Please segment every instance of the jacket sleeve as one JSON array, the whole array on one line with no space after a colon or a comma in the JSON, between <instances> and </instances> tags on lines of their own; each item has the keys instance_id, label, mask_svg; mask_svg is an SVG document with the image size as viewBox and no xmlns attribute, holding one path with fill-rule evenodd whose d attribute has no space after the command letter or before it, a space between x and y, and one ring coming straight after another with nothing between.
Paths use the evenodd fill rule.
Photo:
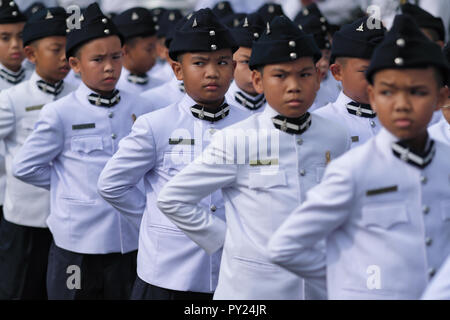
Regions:
<instances>
[{"instance_id":1,"label":"jacket sleeve","mask_svg":"<svg viewBox=\"0 0 450 320\"><path fill-rule=\"evenodd\" d=\"M125 214L138 215L143 213L146 203L146 196L137 186L139 182L145 175L149 171L154 167L156 160L156 146L150 125L146 117L142 116L137 119L130 134L120 141L118 150L107 163L100 175L97 186L99 194L116 209Z\"/></svg>"},{"instance_id":2,"label":"jacket sleeve","mask_svg":"<svg viewBox=\"0 0 450 320\"><path fill-rule=\"evenodd\" d=\"M15 116L14 111L12 107L11 101L7 91L2 91L0 94L0 140L2 140L10 134L13 130L15 126Z\"/></svg>"},{"instance_id":3,"label":"jacket sleeve","mask_svg":"<svg viewBox=\"0 0 450 320\"><path fill-rule=\"evenodd\" d=\"M328 165L324 178L321 183L308 191L305 202L301 205L290 215L273 235L269 241L268 248L270 259L275 263L308 280L315 280L324 279L326 271L326 259L325 252L319 249L320 241L325 240L328 235L343 224L349 215L351 205L353 198L353 188L350 170L345 169L344 161L337 159Z\"/></svg>"},{"instance_id":4,"label":"jacket sleeve","mask_svg":"<svg viewBox=\"0 0 450 320\"><path fill-rule=\"evenodd\" d=\"M50 190L51 162L62 152L64 144L64 131L62 122L57 112L51 104L45 106L41 111L39 119L34 130L27 139L22 147L16 155L13 162L13 175L17 178L27 183Z\"/></svg>"},{"instance_id":5,"label":"jacket sleeve","mask_svg":"<svg viewBox=\"0 0 450 320\"><path fill-rule=\"evenodd\" d=\"M234 156L232 152L225 150L225 142L223 131L216 133L210 145L205 149L203 153L187 166L167 183L159 194L158 201L158 207L173 223L195 242L211 255L222 247L224 242L226 230L226 225L224 221L209 212L209 210L199 205L199 201L216 190L230 185L235 181L237 170L237 166L234 161ZM230 145L227 150L231 150Z\"/></svg>"}]
</instances>

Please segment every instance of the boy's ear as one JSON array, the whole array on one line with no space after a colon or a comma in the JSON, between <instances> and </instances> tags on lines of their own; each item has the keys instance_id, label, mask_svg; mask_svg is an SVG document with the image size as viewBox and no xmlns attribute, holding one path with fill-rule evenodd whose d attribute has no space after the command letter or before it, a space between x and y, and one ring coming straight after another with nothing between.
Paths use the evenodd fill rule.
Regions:
<instances>
[{"instance_id":1,"label":"boy's ear","mask_svg":"<svg viewBox=\"0 0 450 320\"><path fill-rule=\"evenodd\" d=\"M438 99L437 104L435 108L435 112L436 111L440 108L446 105L450 93L450 89L446 86L441 87L438 94Z\"/></svg>"},{"instance_id":2,"label":"boy's ear","mask_svg":"<svg viewBox=\"0 0 450 320\"><path fill-rule=\"evenodd\" d=\"M332 74L336 81L342 81L342 65L338 63L334 63L330 65L330 69Z\"/></svg>"},{"instance_id":3,"label":"boy's ear","mask_svg":"<svg viewBox=\"0 0 450 320\"><path fill-rule=\"evenodd\" d=\"M181 81L184 80L183 75L182 67L180 62L171 60L170 63L175 75L177 79Z\"/></svg>"},{"instance_id":4,"label":"boy's ear","mask_svg":"<svg viewBox=\"0 0 450 320\"><path fill-rule=\"evenodd\" d=\"M81 70L80 65L80 61L77 57L71 56L68 61L70 66L73 70L76 73L80 73Z\"/></svg>"},{"instance_id":5,"label":"boy's ear","mask_svg":"<svg viewBox=\"0 0 450 320\"><path fill-rule=\"evenodd\" d=\"M34 64L36 63L36 47L35 47L32 45L28 45L24 47L24 52L27 59Z\"/></svg>"},{"instance_id":6,"label":"boy's ear","mask_svg":"<svg viewBox=\"0 0 450 320\"><path fill-rule=\"evenodd\" d=\"M255 90L258 94L260 94L264 93L264 89L263 85L262 76L261 72L257 70L252 70L252 80L253 86Z\"/></svg>"},{"instance_id":7,"label":"boy's ear","mask_svg":"<svg viewBox=\"0 0 450 320\"><path fill-rule=\"evenodd\" d=\"M369 103L371 107L374 112L377 112L377 106L375 104L374 94L374 90L373 85L369 84L367 87L367 91L369 99Z\"/></svg>"},{"instance_id":8,"label":"boy's ear","mask_svg":"<svg viewBox=\"0 0 450 320\"><path fill-rule=\"evenodd\" d=\"M124 57L128 55L130 51L129 48L130 47L126 44L125 43L122 47L122 54Z\"/></svg>"}]
</instances>

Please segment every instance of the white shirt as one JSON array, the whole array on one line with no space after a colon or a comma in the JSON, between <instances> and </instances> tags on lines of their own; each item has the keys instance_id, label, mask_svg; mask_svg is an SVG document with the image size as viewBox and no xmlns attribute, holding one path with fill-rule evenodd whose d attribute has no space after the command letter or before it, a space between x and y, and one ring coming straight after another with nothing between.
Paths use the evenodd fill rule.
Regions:
<instances>
[{"instance_id":1,"label":"white shirt","mask_svg":"<svg viewBox=\"0 0 450 320\"><path fill-rule=\"evenodd\" d=\"M346 127L349 132L352 142L351 147L353 148L362 144L367 141L378 133L382 127L377 117L373 118L369 118L361 117L351 114L347 111L346 104L350 103L352 100L341 91L336 101L318 109L314 113L335 121Z\"/></svg>"},{"instance_id":2,"label":"white shirt","mask_svg":"<svg viewBox=\"0 0 450 320\"><path fill-rule=\"evenodd\" d=\"M151 110L142 99L125 92L120 93L121 98L119 103L109 108L93 105L86 99L92 92L83 82L77 90L62 98L47 105L42 109L34 130L16 156L13 165L13 175L27 183L50 190L51 198L51 212L46 222L58 247L74 252L88 254L103 254L115 252L127 253L136 249L140 216L127 220L101 198L97 191L97 180L104 166L117 150L119 141L129 133L135 118Z\"/></svg>"},{"instance_id":3,"label":"white shirt","mask_svg":"<svg viewBox=\"0 0 450 320\"><path fill-rule=\"evenodd\" d=\"M40 111L45 104L52 102L68 94L76 88L64 83L64 89L56 96L44 92L37 87L36 82L43 79L34 71L30 79L8 89L4 90L0 93L0 140L5 143L6 149L5 159L6 161L6 187L4 209L3 207L5 219L16 224L34 227L46 227L46 222L50 209L50 194L47 190L30 185L23 182L14 177L12 173L12 165L13 159L29 135L30 135L39 116Z\"/></svg>"},{"instance_id":4,"label":"white shirt","mask_svg":"<svg viewBox=\"0 0 450 320\"><path fill-rule=\"evenodd\" d=\"M427 287L423 294L421 299L426 300L450 300L450 255L445 261L440 269L437 274Z\"/></svg>"},{"instance_id":5,"label":"white shirt","mask_svg":"<svg viewBox=\"0 0 450 320\"><path fill-rule=\"evenodd\" d=\"M450 252L450 186L449 182L450 166L448 159L450 147L439 142L435 142L436 152L430 164L422 170L394 156L391 146L397 139L383 128L378 135L360 147L353 149L329 165L325 173L322 183L309 191L305 202L295 210L273 236L268 246L272 260L302 277L319 277L327 274L328 295L330 299L418 299L436 271ZM326 239L326 254L313 248L316 242Z\"/></svg>"},{"instance_id":6,"label":"white shirt","mask_svg":"<svg viewBox=\"0 0 450 320\"><path fill-rule=\"evenodd\" d=\"M141 97L148 100L152 107L152 108L156 110L169 105L177 102L184 97L184 88L182 88L182 82L173 77L171 80L158 87L145 91L141 93Z\"/></svg>"},{"instance_id":7,"label":"white shirt","mask_svg":"<svg viewBox=\"0 0 450 320\"><path fill-rule=\"evenodd\" d=\"M327 162L339 156L349 148L349 141L346 130L333 122L313 114L311 126L301 135L288 134L275 128L271 120L278 113L267 104L263 113L254 114L247 119L222 131L224 134L218 134L201 156L168 182L159 194L158 207L169 219L210 254L224 247L218 285L213 299L303 299L303 282L293 274L269 262L266 246L270 237L277 228L288 216L292 210L304 201L307 190L320 182ZM226 223L197 204L202 198L221 188L225 203Z\"/></svg>"},{"instance_id":8,"label":"white shirt","mask_svg":"<svg viewBox=\"0 0 450 320\"><path fill-rule=\"evenodd\" d=\"M179 102L141 117L136 122L130 135L121 142L119 150L106 165L98 181L99 193L125 216L140 215L144 213L140 230L137 269L138 276L146 282L161 287L178 291L213 292L216 287L220 262L221 251L209 255L186 236L160 212L156 205L157 196L164 185L209 144L211 136L218 130L244 119L248 115L235 108L231 108L228 116L215 122L204 121L194 117L190 109L196 103L186 94ZM214 216L223 221L224 217L223 199L219 191L201 200L198 207L204 210L213 210ZM136 183L144 178L145 192L138 190ZM184 142L176 143L170 141L177 141L181 136Z\"/></svg>"},{"instance_id":9,"label":"white shirt","mask_svg":"<svg viewBox=\"0 0 450 320\"><path fill-rule=\"evenodd\" d=\"M339 95L341 90L340 87L340 82L336 81L330 71L329 71L327 76L321 83L315 99L313 104L307 111L312 112L330 103L335 102Z\"/></svg>"},{"instance_id":10,"label":"white shirt","mask_svg":"<svg viewBox=\"0 0 450 320\"><path fill-rule=\"evenodd\" d=\"M121 75L117 84L117 88L120 90L126 91L130 93L138 95L148 90L159 86L165 83L163 80L150 75L151 74L147 73L147 83L143 84L139 84L132 81L136 81L134 77L130 75L130 71L123 67L122 70ZM127 79L130 77L131 81Z\"/></svg>"},{"instance_id":11,"label":"white shirt","mask_svg":"<svg viewBox=\"0 0 450 320\"><path fill-rule=\"evenodd\" d=\"M450 144L450 125L444 117L442 117L442 119L437 123L432 126L428 129L429 133L432 138L440 141L447 144Z\"/></svg>"},{"instance_id":12,"label":"white shirt","mask_svg":"<svg viewBox=\"0 0 450 320\"><path fill-rule=\"evenodd\" d=\"M157 60L157 61L153 67L149 70L148 74L149 76L157 78L165 82L169 81L175 76L172 68L170 64L167 62L163 60Z\"/></svg>"}]
</instances>

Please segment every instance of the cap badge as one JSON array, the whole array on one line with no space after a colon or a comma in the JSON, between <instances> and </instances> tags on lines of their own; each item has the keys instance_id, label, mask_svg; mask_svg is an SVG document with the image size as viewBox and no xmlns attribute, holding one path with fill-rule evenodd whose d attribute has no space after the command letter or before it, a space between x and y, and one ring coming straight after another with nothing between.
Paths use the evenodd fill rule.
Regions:
<instances>
[{"instance_id":1,"label":"cap badge","mask_svg":"<svg viewBox=\"0 0 450 320\"><path fill-rule=\"evenodd\" d=\"M47 14L45 18L46 20L51 19L55 18L54 17L48 9Z\"/></svg>"},{"instance_id":2,"label":"cap badge","mask_svg":"<svg viewBox=\"0 0 450 320\"><path fill-rule=\"evenodd\" d=\"M361 24L356 30L356 31L363 32L364 31L363 24L365 23L361 23Z\"/></svg>"},{"instance_id":3,"label":"cap badge","mask_svg":"<svg viewBox=\"0 0 450 320\"><path fill-rule=\"evenodd\" d=\"M133 20L134 21L139 19L139 17L137 13L135 12L133 12L132 15L131 20Z\"/></svg>"},{"instance_id":4,"label":"cap badge","mask_svg":"<svg viewBox=\"0 0 450 320\"><path fill-rule=\"evenodd\" d=\"M196 26L198 25L196 19L196 18L194 18L194 23L193 21L192 28L198 27Z\"/></svg>"}]
</instances>

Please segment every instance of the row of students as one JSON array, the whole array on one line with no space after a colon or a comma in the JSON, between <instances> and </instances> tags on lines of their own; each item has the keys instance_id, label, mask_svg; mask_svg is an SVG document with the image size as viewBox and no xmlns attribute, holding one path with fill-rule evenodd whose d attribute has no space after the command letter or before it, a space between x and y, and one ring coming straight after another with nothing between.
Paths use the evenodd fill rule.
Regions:
<instances>
[{"instance_id":1,"label":"row of students","mask_svg":"<svg viewBox=\"0 0 450 320\"><path fill-rule=\"evenodd\" d=\"M15 125L15 102L40 115L27 140L16 141L11 172L26 183L50 190L50 211L46 222L52 234L46 284L49 297L57 299L100 298L168 299L207 298L243 299L326 298L323 271L325 254L323 238L319 238L306 249L307 259L294 262L304 280L271 263L270 258L289 269L293 268L288 256L266 246L279 225L290 231L299 226L290 213L307 200L326 184L332 164L320 185L325 166L351 148L352 140L347 128L330 117L307 113L319 89L321 76L316 67L321 55L314 39L285 17L277 17L263 28L248 15L235 30L229 31L210 10L200 10L182 20L168 41L170 62L177 80L182 82L186 93L181 99L158 111L147 101L123 90L115 90L122 69L121 45L128 43L133 56L143 48L154 50L154 30L149 31L145 12L135 8L115 18L118 25L130 31L127 36L94 4L86 10L80 29L68 33L65 54L73 70L80 74L82 83L75 91L43 108L33 108L34 97L22 96L4 109L5 127ZM429 65L448 68L441 55L418 30L404 31L410 20L401 18L387 45L381 49L374 73L385 69L400 68L399 82L414 78L402 67L415 68ZM59 80L52 75L67 72L67 66L47 65L44 43L55 39L48 24L56 20L57 10L44 10L29 21L33 36L27 51L36 64L35 73L47 83L30 82L54 97L61 93ZM339 59L368 59L373 51L372 32L364 19L347 26L334 39L331 52ZM401 119L409 134L426 128L428 114L419 114L417 118ZM68 268L73 265L81 267L81 289L67 287ZM342 84L345 93L358 83L354 69L345 71L342 62ZM446 252L439 237L428 258L438 268ZM431 98L418 107L443 104L442 90L436 80L439 94L427 87ZM21 256L7 255L15 262L33 256L22 243L15 242ZM7 236L32 234L32 228L6 228L0 227ZM276 231L274 242L296 239L302 234ZM235 68L233 52L238 63L248 58L253 81L249 87L249 70ZM360 36L366 43L361 50L352 50L351 39ZM430 182L430 186L446 208L446 193ZM412 57L407 54L417 41L426 49ZM363 101L357 95L356 119L361 118ZM382 96L374 89L369 89L371 102ZM380 180L381 168L373 171L373 184ZM146 67L131 71L145 79ZM384 126L400 139L405 138L381 120ZM234 94L228 89L234 76L237 89ZM386 66L385 52L396 56ZM24 288L34 280L21 276ZM319 194L319 205L332 205ZM249 49L248 42L256 33L258 39ZM404 159L414 162L415 156L405 152ZM440 169L447 170L442 161L433 160ZM409 172L408 164L401 162L395 164ZM256 136L242 136L240 132L257 132ZM430 72L417 69L426 79ZM262 98L268 103L256 109ZM6 96L13 93L12 89L0 94ZM374 38L385 34L381 28ZM367 78L376 85L376 76ZM340 198L355 194L343 192ZM136 278L136 253L139 240ZM444 77L432 72L437 80ZM7 290L19 288L16 283ZM426 57L417 63L417 56ZM238 139L228 146L229 139ZM15 293L11 297L26 297ZM431 232L436 232L431 221Z\"/></svg>"}]
</instances>

